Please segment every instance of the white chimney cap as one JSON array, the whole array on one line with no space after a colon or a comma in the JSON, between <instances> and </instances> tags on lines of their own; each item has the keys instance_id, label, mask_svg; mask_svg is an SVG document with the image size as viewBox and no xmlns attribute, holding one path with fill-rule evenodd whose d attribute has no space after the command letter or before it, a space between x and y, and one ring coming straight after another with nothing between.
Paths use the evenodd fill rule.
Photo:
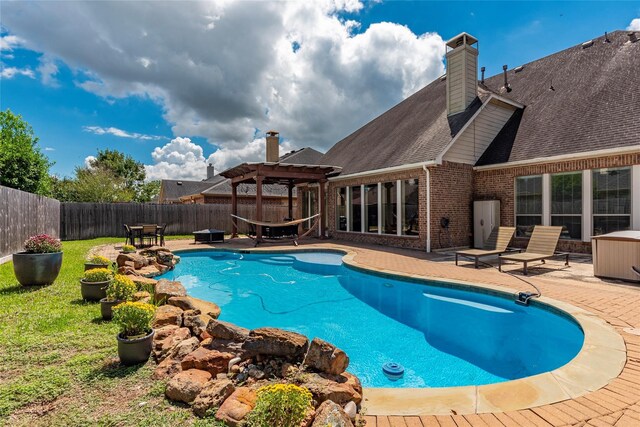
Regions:
<instances>
[{"instance_id":1,"label":"white chimney cap","mask_svg":"<svg viewBox=\"0 0 640 427\"><path fill-rule=\"evenodd\" d=\"M451 48L455 48L466 42L467 45L472 45L478 42L478 39L465 32L462 32L446 42L446 46Z\"/></svg>"}]
</instances>

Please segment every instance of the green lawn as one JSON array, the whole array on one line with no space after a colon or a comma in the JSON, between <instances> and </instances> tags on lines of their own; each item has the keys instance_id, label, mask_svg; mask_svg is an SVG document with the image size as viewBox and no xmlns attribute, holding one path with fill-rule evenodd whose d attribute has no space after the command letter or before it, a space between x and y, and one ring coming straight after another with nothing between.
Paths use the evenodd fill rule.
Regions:
<instances>
[{"instance_id":1,"label":"green lawn","mask_svg":"<svg viewBox=\"0 0 640 427\"><path fill-rule=\"evenodd\" d=\"M64 260L60 275L54 284L48 287L31 289L21 287L15 279L11 263L0 264L0 425L85 426L156 426L185 425L200 426L217 425L212 421L194 418L188 408L172 404L163 398L164 383L149 379L155 363L149 362L143 367L122 368L118 363L115 337L117 329L114 324L101 321L99 304L83 302L80 298L79 279L83 270L83 261L88 251L96 245L123 241L115 238L63 242Z\"/></svg>"}]
</instances>

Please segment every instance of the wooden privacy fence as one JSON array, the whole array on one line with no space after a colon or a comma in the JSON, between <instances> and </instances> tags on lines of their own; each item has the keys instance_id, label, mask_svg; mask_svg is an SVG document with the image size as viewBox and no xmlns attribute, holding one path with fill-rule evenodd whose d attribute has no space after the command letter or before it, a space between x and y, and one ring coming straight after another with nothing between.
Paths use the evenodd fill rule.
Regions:
<instances>
[{"instance_id":1,"label":"wooden privacy fence","mask_svg":"<svg viewBox=\"0 0 640 427\"><path fill-rule=\"evenodd\" d=\"M65 203L60 204L60 231L63 240L76 240L100 237L124 237L124 229L123 224L167 224L166 234L172 235L181 234L189 234L194 231L207 228L211 228L223 230L227 233L232 231L231 212L231 205L221 204L198 204L182 205L127 203ZM279 222L288 216L288 206L263 205L263 220ZM238 205L238 216L255 219L255 205ZM240 220L238 224L240 232L248 232L248 225Z\"/></svg>"},{"instance_id":2,"label":"wooden privacy fence","mask_svg":"<svg viewBox=\"0 0 640 427\"><path fill-rule=\"evenodd\" d=\"M18 251L22 250L24 242L29 236L46 233L55 237L60 237L60 202L54 199L41 196L6 187L0 185L0 259Z\"/></svg>"}]
</instances>

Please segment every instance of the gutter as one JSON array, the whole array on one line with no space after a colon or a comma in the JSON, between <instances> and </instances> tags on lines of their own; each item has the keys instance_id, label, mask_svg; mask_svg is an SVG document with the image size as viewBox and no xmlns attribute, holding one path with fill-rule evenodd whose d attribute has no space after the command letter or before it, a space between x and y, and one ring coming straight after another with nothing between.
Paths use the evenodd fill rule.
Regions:
<instances>
[{"instance_id":1,"label":"gutter","mask_svg":"<svg viewBox=\"0 0 640 427\"><path fill-rule=\"evenodd\" d=\"M330 181L339 181L348 179L355 178L378 175L380 174L396 172L420 168L424 168L427 166L433 166L442 163L439 163L434 160L430 160L424 162L414 163L396 166L373 170L369 170L361 172L345 175L340 175L336 177L332 177L327 180Z\"/></svg>"},{"instance_id":2,"label":"gutter","mask_svg":"<svg viewBox=\"0 0 640 427\"><path fill-rule=\"evenodd\" d=\"M426 185L426 213L427 217L426 224L427 222L426 231L426 252L429 253L431 252L431 214L430 191L430 172L429 168L424 164L422 167L425 173Z\"/></svg>"}]
</instances>

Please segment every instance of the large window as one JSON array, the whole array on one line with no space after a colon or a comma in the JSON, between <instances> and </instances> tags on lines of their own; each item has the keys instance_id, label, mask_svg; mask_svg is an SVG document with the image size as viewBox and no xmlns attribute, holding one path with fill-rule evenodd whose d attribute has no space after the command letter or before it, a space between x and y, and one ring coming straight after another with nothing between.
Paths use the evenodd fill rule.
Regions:
<instances>
[{"instance_id":1,"label":"large window","mask_svg":"<svg viewBox=\"0 0 640 427\"><path fill-rule=\"evenodd\" d=\"M542 176L527 176L525 177L517 177L515 182L516 192L516 204L515 208L516 216L516 235L520 237L529 237L535 225L542 225Z\"/></svg>"},{"instance_id":2,"label":"large window","mask_svg":"<svg viewBox=\"0 0 640 427\"><path fill-rule=\"evenodd\" d=\"M364 201L365 203L365 232L374 233L378 233L378 184L371 184L364 187L365 193Z\"/></svg>"},{"instance_id":3,"label":"large window","mask_svg":"<svg viewBox=\"0 0 640 427\"><path fill-rule=\"evenodd\" d=\"M593 234L598 235L620 230L626 230L630 228L631 222L631 172L630 168L620 168L618 169L605 169L595 170L592 172L593 194Z\"/></svg>"},{"instance_id":4,"label":"large window","mask_svg":"<svg viewBox=\"0 0 640 427\"><path fill-rule=\"evenodd\" d=\"M382 233L387 234L397 234L397 205L396 201L397 197L397 190L396 181L386 182L381 184L381 199Z\"/></svg>"},{"instance_id":5,"label":"large window","mask_svg":"<svg viewBox=\"0 0 640 427\"><path fill-rule=\"evenodd\" d=\"M361 186L354 186L349 188L349 192L351 205L349 223L350 221L350 231L358 232L362 232L361 215L362 209Z\"/></svg>"},{"instance_id":6,"label":"large window","mask_svg":"<svg viewBox=\"0 0 640 427\"><path fill-rule=\"evenodd\" d=\"M582 172L551 175L551 225L563 227L561 235L561 238L576 239L580 239L582 235Z\"/></svg>"},{"instance_id":7,"label":"large window","mask_svg":"<svg viewBox=\"0 0 640 427\"><path fill-rule=\"evenodd\" d=\"M337 230L342 231L347 231L347 215L346 211L347 207L347 190L345 187L337 188L336 205L336 226Z\"/></svg>"},{"instance_id":8,"label":"large window","mask_svg":"<svg viewBox=\"0 0 640 427\"><path fill-rule=\"evenodd\" d=\"M402 181L402 235L419 235L419 188L418 179L407 180Z\"/></svg>"}]
</instances>

